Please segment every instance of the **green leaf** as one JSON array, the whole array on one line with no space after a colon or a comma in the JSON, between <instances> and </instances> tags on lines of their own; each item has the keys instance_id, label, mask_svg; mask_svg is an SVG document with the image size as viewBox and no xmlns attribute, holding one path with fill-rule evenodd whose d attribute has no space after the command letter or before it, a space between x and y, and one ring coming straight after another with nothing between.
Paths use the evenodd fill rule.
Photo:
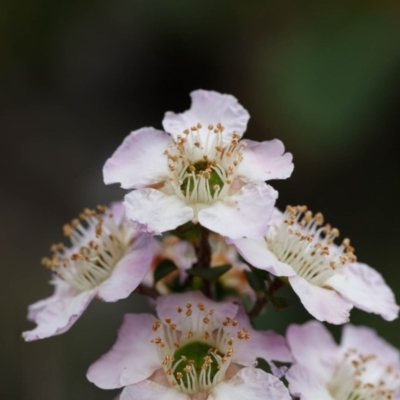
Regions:
<instances>
[{"instance_id":1,"label":"green leaf","mask_svg":"<svg viewBox=\"0 0 400 400\"><path fill-rule=\"evenodd\" d=\"M206 269L195 267L187 270L186 272L191 275L200 277L209 281L215 281L218 279L229 270L232 266L230 264L226 264Z\"/></svg>"},{"instance_id":2,"label":"green leaf","mask_svg":"<svg viewBox=\"0 0 400 400\"><path fill-rule=\"evenodd\" d=\"M290 303L286 298L282 297L273 297L270 299L275 311L279 311L290 306Z\"/></svg>"},{"instance_id":3,"label":"green leaf","mask_svg":"<svg viewBox=\"0 0 400 400\"><path fill-rule=\"evenodd\" d=\"M255 273L251 271L247 271L245 270L244 272L249 283L252 288L255 292L265 292L266 288L265 281L261 278Z\"/></svg>"},{"instance_id":4,"label":"green leaf","mask_svg":"<svg viewBox=\"0 0 400 400\"><path fill-rule=\"evenodd\" d=\"M154 283L155 283L175 270L177 270L177 267L174 262L169 259L163 259L157 266L154 272Z\"/></svg>"}]
</instances>

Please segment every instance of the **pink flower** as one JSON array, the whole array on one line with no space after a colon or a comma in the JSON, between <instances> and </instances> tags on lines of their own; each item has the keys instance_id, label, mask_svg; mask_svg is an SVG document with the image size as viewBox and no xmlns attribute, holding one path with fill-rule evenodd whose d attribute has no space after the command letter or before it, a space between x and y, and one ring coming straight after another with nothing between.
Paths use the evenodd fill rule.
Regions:
<instances>
[{"instance_id":1,"label":"pink flower","mask_svg":"<svg viewBox=\"0 0 400 400\"><path fill-rule=\"evenodd\" d=\"M368 312L379 314L386 320L392 320L398 317L399 308L395 300L393 293L379 273L367 265L357 262L348 239L344 239L340 247L333 243L339 232L328 225L322 226L323 218L321 214L314 215L304 207L288 207L284 214L275 209L271 222L271 226L266 236L258 239L241 239L229 240L234 244L245 259L255 267L266 270L277 276L286 276L305 307L316 319L336 324L348 322L350 309L354 306Z\"/></svg>"},{"instance_id":2,"label":"pink flower","mask_svg":"<svg viewBox=\"0 0 400 400\"><path fill-rule=\"evenodd\" d=\"M131 133L106 163L103 172L106 185L119 182L124 189L135 189L125 196L125 203L128 217L139 229L156 234L174 229L190 220L224 236L237 237L256 237L266 233L268 220L278 193L263 181L273 179L284 179L290 176L293 169L291 154L285 153L282 142L275 140L260 143L252 141L240 141L248 122L249 114L232 96L210 91L198 90L191 93L192 101L191 109L180 114L167 112L163 121L164 132L149 128L143 128Z\"/></svg>"},{"instance_id":3,"label":"pink flower","mask_svg":"<svg viewBox=\"0 0 400 400\"><path fill-rule=\"evenodd\" d=\"M126 315L113 348L90 367L87 376L89 380L104 389L109 389L125 387L119 400L131 400L135 399L148 400L226 400L263 400L267 399L291 400L287 390L277 378L255 367L257 357L286 362L292 361L283 337L270 331L266 332L253 331L247 317L235 304L227 302L213 302L198 292L190 292L182 294L174 294L157 298L156 309L159 319L149 314Z\"/></svg>"},{"instance_id":4,"label":"pink flower","mask_svg":"<svg viewBox=\"0 0 400 400\"><path fill-rule=\"evenodd\" d=\"M316 321L311 321L301 326L293 325L288 328L287 339L296 363L289 370L286 375L291 393L302 400L400 400L400 352L382 339L371 329L364 327L357 327L350 325L344 326L341 344L337 345L323 324Z\"/></svg>"},{"instance_id":5,"label":"pink flower","mask_svg":"<svg viewBox=\"0 0 400 400\"><path fill-rule=\"evenodd\" d=\"M30 331L23 332L23 336L26 341L30 341L45 338L63 333L71 327L84 311L95 296L105 301L110 302L125 298L138 286L150 268L153 255L153 240L151 236L144 234L139 234L131 228L124 215L122 203L114 203L110 211L103 207L99 207L98 211L86 209L79 218L64 226L64 234L70 238L72 244L71 248L66 248L62 243L52 246L53 255L51 259L44 259L44 264L55 273L51 282L55 289L54 294L50 297L34 304L29 307L28 319L36 323L37 327Z\"/></svg>"}]
</instances>

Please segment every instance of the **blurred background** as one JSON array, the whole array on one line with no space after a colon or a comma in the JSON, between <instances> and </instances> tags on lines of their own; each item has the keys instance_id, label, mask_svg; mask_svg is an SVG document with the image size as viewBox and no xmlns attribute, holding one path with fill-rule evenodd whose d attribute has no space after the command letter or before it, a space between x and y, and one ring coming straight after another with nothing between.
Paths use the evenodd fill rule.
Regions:
<instances>
[{"instance_id":1,"label":"blurred background","mask_svg":"<svg viewBox=\"0 0 400 400\"><path fill-rule=\"evenodd\" d=\"M51 294L48 271L40 265L41 256L47 255L50 244L62 240L61 227L84 208L122 198L124 192L116 187L105 187L102 181L102 165L130 131L145 126L160 128L163 115L166 110L183 111L189 107L189 92L200 87L233 94L252 114L246 137L261 140L280 138L294 155L295 169L291 180L271 182L280 192L278 204L282 209L287 204L306 204L313 210L323 212L327 220L340 229L343 236L352 238L358 258L380 270L400 299L399 212L399 166L400 44L399 3L395 1L351 0L320 1L258 0L245 1L229 0L96 0L57 2L50 0L1 0L0 5L0 103L1 193L0 202L1 236L0 244L2 283L0 313L2 319L0 333L0 397L15 400L111 399L115 393L98 389L85 380L86 368L113 344L124 312L143 310L142 298L135 297L113 304L94 302L71 330L64 335L33 343L23 343L20 332L34 327L26 319L27 305ZM390 323L374 316L354 309L351 322L373 326L388 340L400 348L400 320ZM301 322L310 318L293 296L294 306L277 314L269 309L267 325L283 333L290 322Z\"/></svg>"}]
</instances>

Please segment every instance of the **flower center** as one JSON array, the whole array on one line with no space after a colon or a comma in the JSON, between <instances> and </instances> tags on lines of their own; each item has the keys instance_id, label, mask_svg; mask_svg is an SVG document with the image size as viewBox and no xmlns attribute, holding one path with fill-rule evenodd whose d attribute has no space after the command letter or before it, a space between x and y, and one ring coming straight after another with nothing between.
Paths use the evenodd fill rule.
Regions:
<instances>
[{"instance_id":1,"label":"flower center","mask_svg":"<svg viewBox=\"0 0 400 400\"><path fill-rule=\"evenodd\" d=\"M340 400L372 400L393 399L394 393L400 388L400 372L395 370L392 366L383 365L375 355L368 355L364 356L358 353L355 349L350 349L344 356L343 360L338 366L331 381L328 385L328 390L335 399Z\"/></svg>"},{"instance_id":2,"label":"flower center","mask_svg":"<svg viewBox=\"0 0 400 400\"><path fill-rule=\"evenodd\" d=\"M298 206L296 207L288 206L283 216L283 222L271 229L266 239L268 248L275 254L280 261L290 265L296 271L297 275L318 286L322 286L336 271L342 268L348 263L356 262L356 258L353 253L355 249L350 246L350 240L345 238L340 246L334 245L334 240L339 236L339 232L336 228L332 228L329 224L323 225L323 216L320 212L314 215L304 206Z\"/></svg>"},{"instance_id":3,"label":"flower center","mask_svg":"<svg viewBox=\"0 0 400 400\"><path fill-rule=\"evenodd\" d=\"M64 235L70 239L72 246L67 248L63 243L51 245L52 257L41 260L45 266L53 271L73 288L77 294L95 287L108 279L117 263L123 256L128 248L133 242L133 236L134 232L125 219L118 223L114 218L112 213L104 206L98 206L96 210L85 209L80 215L69 224L64 225Z\"/></svg>"},{"instance_id":4,"label":"flower center","mask_svg":"<svg viewBox=\"0 0 400 400\"><path fill-rule=\"evenodd\" d=\"M209 204L224 196L228 193L235 178L235 172L237 165L244 159L242 150L247 144L239 141L240 135L235 132L232 133L230 142L226 145L223 140L224 127L221 123L215 125L208 125L207 129L203 129L202 123L183 131L182 135L178 135L176 141L164 152L168 159L168 164L170 171L170 181L175 192L178 196L189 203L200 203Z\"/></svg>"},{"instance_id":5,"label":"flower center","mask_svg":"<svg viewBox=\"0 0 400 400\"><path fill-rule=\"evenodd\" d=\"M182 392L190 394L206 392L223 380L228 369L232 362L232 358L243 340L248 340L250 336L246 328L237 329L238 322L228 317L221 323L215 321L213 309L207 310L203 303L197 303L197 309L190 302L184 307L177 307L176 323L170 317L162 321L157 321L153 326L153 331L158 331L159 335L151 341L157 345L160 361L167 378L171 385Z\"/></svg>"}]
</instances>

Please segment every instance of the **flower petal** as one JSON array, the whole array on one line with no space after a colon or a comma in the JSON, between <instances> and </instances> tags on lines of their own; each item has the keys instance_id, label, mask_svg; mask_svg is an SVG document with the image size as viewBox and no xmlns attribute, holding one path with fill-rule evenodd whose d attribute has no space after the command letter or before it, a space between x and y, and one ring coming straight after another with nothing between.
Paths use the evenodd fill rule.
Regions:
<instances>
[{"instance_id":1,"label":"flower petal","mask_svg":"<svg viewBox=\"0 0 400 400\"><path fill-rule=\"evenodd\" d=\"M136 384L128 386L123 390L119 400L186 400L190 400L190 396L181 392L174 388L170 387L166 387L154 382L149 380L145 380Z\"/></svg>"},{"instance_id":2,"label":"flower petal","mask_svg":"<svg viewBox=\"0 0 400 400\"><path fill-rule=\"evenodd\" d=\"M331 289L321 287L311 284L301 277L295 276L289 278L290 284L299 297L304 306L311 315L320 321L325 321L334 324L342 324L349 321L349 313L353 305L347 300L342 297L335 291Z\"/></svg>"},{"instance_id":3,"label":"flower petal","mask_svg":"<svg viewBox=\"0 0 400 400\"><path fill-rule=\"evenodd\" d=\"M243 159L236 169L236 174L242 177L247 181L258 181L256 180L266 181L272 179L285 179L290 177L294 167L292 161L292 153L284 153L284 144L279 140L275 139L270 141L259 142L248 140L243 141L248 144L243 151Z\"/></svg>"},{"instance_id":4,"label":"flower petal","mask_svg":"<svg viewBox=\"0 0 400 400\"><path fill-rule=\"evenodd\" d=\"M201 225L224 236L234 239L241 237L251 237L251 238L263 236L267 230L270 217L278 194L273 188L265 184L247 184L234 194L213 204L209 207L201 210L198 215L198 219Z\"/></svg>"},{"instance_id":5,"label":"flower petal","mask_svg":"<svg viewBox=\"0 0 400 400\"><path fill-rule=\"evenodd\" d=\"M104 181L106 184L121 183L121 187L127 189L138 188L158 183L164 181L168 175L168 165L166 156L163 154L172 138L168 134L150 127L146 127L132 132L125 138L123 142L110 158L106 162L103 171Z\"/></svg>"},{"instance_id":6,"label":"flower petal","mask_svg":"<svg viewBox=\"0 0 400 400\"><path fill-rule=\"evenodd\" d=\"M292 400L287 389L280 380L270 374L266 373L260 369L247 367L240 370L233 378L228 381L223 381L213 388L210 395L207 400L284 400Z\"/></svg>"},{"instance_id":7,"label":"flower petal","mask_svg":"<svg viewBox=\"0 0 400 400\"><path fill-rule=\"evenodd\" d=\"M381 315L385 319L391 321L398 317L399 307L396 303L394 295L392 291L388 286L381 275L374 269L365 264L359 263L353 263L346 267L341 271L333 275L326 283L326 284L334 289L357 307L365 311Z\"/></svg>"},{"instance_id":8,"label":"flower petal","mask_svg":"<svg viewBox=\"0 0 400 400\"><path fill-rule=\"evenodd\" d=\"M117 340L111 350L91 365L87 373L87 379L99 387L105 389L112 389L121 387L139 382L151 376L155 370L161 367L157 352L156 345L150 341L154 334L152 327L156 320L155 317L149 314L127 314L119 331Z\"/></svg>"},{"instance_id":9,"label":"flower petal","mask_svg":"<svg viewBox=\"0 0 400 400\"><path fill-rule=\"evenodd\" d=\"M374 330L367 327L359 326L347 325L343 328L341 344L341 349L344 353L349 349L356 349L362 354L374 354L387 365L391 365L397 369L400 369L400 351L380 337L377 334Z\"/></svg>"},{"instance_id":10,"label":"flower petal","mask_svg":"<svg viewBox=\"0 0 400 400\"><path fill-rule=\"evenodd\" d=\"M167 195L158 190L148 188L146 189L141 189L131 192L125 196L124 204L126 208L127 217L133 224L136 229L141 231L153 234L159 234L166 231L171 230L189 221L193 218L193 212L192 208L187 206L187 204L174 195Z\"/></svg>"},{"instance_id":11,"label":"flower petal","mask_svg":"<svg viewBox=\"0 0 400 400\"><path fill-rule=\"evenodd\" d=\"M153 237L144 233L136 239L129 253L120 260L114 269L110 277L99 286L98 291L99 297L105 301L112 302L128 297L138 286L151 268L154 252Z\"/></svg>"},{"instance_id":12,"label":"flower petal","mask_svg":"<svg viewBox=\"0 0 400 400\"><path fill-rule=\"evenodd\" d=\"M225 142L230 141L233 131L241 135L245 132L250 115L238 102L236 98L230 95L218 93L214 91L196 90L191 93L192 104L190 109L182 113L167 112L162 122L164 129L176 139L178 135L181 135L183 131L197 125L200 122L203 126L203 132L208 132L207 126L211 124L215 126L220 123L224 126L223 137Z\"/></svg>"},{"instance_id":13,"label":"flower petal","mask_svg":"<svg viewBox=\"0 0 400 400\"><path fill-rule=\"evenodd\" d=\"M313 373L311 374L323 382L328 382L334 372L340 353L338 345L334 342L333 338L323 324L317 321L310 321L302 325L293 324L289 326L286 337L296 363L307 367Z\"/></svg>"},{"instance_id":14,"label":"flower petal","mask_svg":"<svg viewBox=\"0 0 400 400\"><path fill-rule=\"evenodd\" d=\"M62 290L56 290L53 296L35 303L29 307L28 319L36 323L37 327L30 331L23 332L23 338L27 341L31 341L46 338L64 333L72 326L85 310L98 291L95 289L83 292L78 295L74 295L72 291L65 289L65 285L63 282L59 284L64 286Z\"/></svg>"},{"instance_id":15,"label":"flower petal","mask_svg":"<svg viewBox=\"0 0 400 400\"><path fill-rule=\"evenodd\" d=\"M264 238L251 239L245 238L240 238L238 239L228 239L227 242L234 245L245 260L257 268L265 270L277 276L292 276L296 274L292 267L285 263L280 262L274 254L268 249L266 241Z\"/></svg>"},{"instance_id":16,"label":"flower petal","mask_svg":"<svg viewBox=\"0 0 400 400\"><path fill-rule=\"evenodd\" d=\"M299 365L294 365L288 371L285 376L289 383L289 389L292 395L303 400L335 400L330 394L327 389L323 381L320 380L316 375L309 372L305 366Z\"/></svg>"}]
</instances>

